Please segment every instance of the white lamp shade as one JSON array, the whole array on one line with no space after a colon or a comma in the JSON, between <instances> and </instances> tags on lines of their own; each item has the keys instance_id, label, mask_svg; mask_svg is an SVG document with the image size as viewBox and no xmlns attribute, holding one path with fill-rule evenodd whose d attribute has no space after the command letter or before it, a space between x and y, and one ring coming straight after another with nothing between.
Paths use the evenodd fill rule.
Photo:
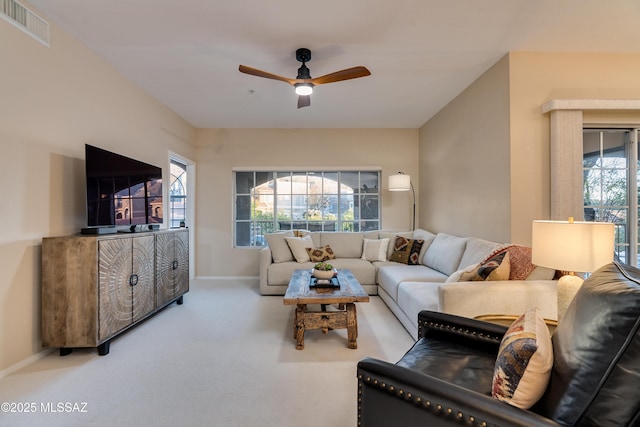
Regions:
<instances>
[{"instance_id":1,"label":"white lamp shade","mask_svg":"<svg viewBox=\"0 0 640 427\"><path fill-rule=\"evenodd\" d=\"M614 244L614 224L601 222L563 221L548 221L534 220L532 226L532 263L539 266L573 272L592 272L613 260Z\"/></svg>"},{"instance_id":2,"label":"white lamp shade","mask_svg":"<svg viewBox=\"0 0 640 427\"><path fill-rule=\"evenodd\" d=\"M398 174L389 176L388 183L389 191L411 191L411 184L410 175L404 174Z\"/></svg>"}]
</instances>

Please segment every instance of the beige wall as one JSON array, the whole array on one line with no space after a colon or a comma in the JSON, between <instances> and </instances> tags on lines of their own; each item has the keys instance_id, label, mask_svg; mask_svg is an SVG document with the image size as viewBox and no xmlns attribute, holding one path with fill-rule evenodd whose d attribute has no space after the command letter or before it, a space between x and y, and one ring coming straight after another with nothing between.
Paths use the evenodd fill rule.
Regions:
<instances>
[{"instance_id":1,"label":"beige wall","mask_svg":"<svg viewBox=\"0 0 640 427\"><path fill-rule=\"evenodd\" d=\"M41 238L49 236L77 233L85 224L84 144L89 143L163 167L166 177L169 150L190 158L195 157L195 129L171 111L144 93L71 37L52 25L51 48L46 47L5 22L0 20L0 50L3 54L1 71L2 87L0 99L0 149L3 154L2 170L4 195L0 208L0 218L3 224L0 240L0 377L10 368L26 362L40 351L40 282Z\"/></svg>"},{"instance_id":2,"label":"beige wall","mask_svg":"<svg viewBox=\"0 0 640 427\"><path fill-rule=\"evenodd\" d=\"M506 56L447 105L420 129L420 198L421 202L420 223L425 229L465 236L475 236L495 241L510 242L510 196L509 139L509 60Z\"/></svg>"},{"instance_id":3,"label":"beige wall","mask_svg":"<svg viewBox=\"0 0 640 427\"><path fill-rule=\"evenodd\" d=\"M551 99L640 99L640 55L560 53L533 53L517 52L510 54L511 122L511 158L512 196L511 213L512 221L511 234L514 241L530 243L532 219L550 219L549 114L541 114L541 106ZM585 122L598 123L639 123L640 112L594 112L585 114ZM580 213L576 213L575 217L581 217Z\"/></svg>"},{"instance_id":4,"label":"beige wall","mask_svg":"<svg viewBox=\"0 0 640 427\"><path fill-rule=\"evenodd\" d=\"M541 113L541 106L551 99L640 99L640 55L561 53L538 53L516 52L508 55L493 66L420 129L421 224L427 229L530 245L532 220L550 218L549 115ZM591 111L584 114L585 124L615 124L620 123L636 125L640 124L640 111Z\"/></svg>"},{"instance_id":5,"label":"beige wall","mask_svg":"<svg viewBox=\"0 0 640 427\"><path fill-rule=\"evenodd\" d=\"M203 129L198 131L197 170L197 209L196 268L198 276L258 276L258 249L234 249L232 235L232 167L277 168L344 168L380 167L382 171L382 227L390 229L409 229L411 225L411 211L412 199L409 193L397 193L386 191L388 175L401 171L410 174L415 180L418 175L418 131L414 129ZM414 182L418 192L419 186Z\"/></svg>"}]
</instances>

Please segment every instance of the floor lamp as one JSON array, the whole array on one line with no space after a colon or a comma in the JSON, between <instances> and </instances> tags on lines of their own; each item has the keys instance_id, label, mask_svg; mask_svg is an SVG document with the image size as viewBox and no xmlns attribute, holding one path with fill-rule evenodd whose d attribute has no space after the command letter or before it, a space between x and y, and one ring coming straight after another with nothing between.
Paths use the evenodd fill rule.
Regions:
<instances>
[{"instance_id":1,"label":"floor lamp","mask_svg":"<svg viewBox=\"0 0 640 427\"><path fill-rule=\"evenodd\" d=\"M572 217L567 221L550 221L534 220L532 226L532 264L540 266L570 272L559 279L557 292L558 320L565 314L566 310L583 282L582 278L574 274L574 272L590 273L613 260L614 246L614 223L573 221Z\"/></svg>"},{"instance_id":2,"label":"floor lamp","mask_svg":"<svg viewBox=\"0 0 640 427\"><path fill-rule=\"evenodd\" d=\"M415 197L415 192L409 175L403 173L403 172L399 172L394 175L390 175L388 179L388 186L389 191L411 191L413 196L413 202L412 225L412 230L415 230L415 212L416 208Z\"/></svg>"}]
</instances>

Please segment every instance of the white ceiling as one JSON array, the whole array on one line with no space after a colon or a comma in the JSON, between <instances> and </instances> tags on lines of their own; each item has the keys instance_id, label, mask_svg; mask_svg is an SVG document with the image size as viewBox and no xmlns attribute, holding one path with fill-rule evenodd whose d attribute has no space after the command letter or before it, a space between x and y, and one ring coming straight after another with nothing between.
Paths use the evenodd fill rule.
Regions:
<instances>
[{"instance_id":1,"label":"white ceiling","mask_svg":"<svg viewBox=\"0 0 640 427\"><path fill-rule=\"evenodd\" d=\"M418 128L509 51L584 52L609 52L640 53L640 0L326 0L312 4L299 0L120 0L98 1L76 0L28 0L51 20L72 34L142 88L198 128ZM237 67L242 64L294 79L299 65L295 58L295 50L301 47L311 48L313 59L307 64L313 78L356 65L367 66L372 76L319 86L312 95L310 108L297 109L297 99L292 87L282 82L241 74Z\"/></svg>"}]
</instances>

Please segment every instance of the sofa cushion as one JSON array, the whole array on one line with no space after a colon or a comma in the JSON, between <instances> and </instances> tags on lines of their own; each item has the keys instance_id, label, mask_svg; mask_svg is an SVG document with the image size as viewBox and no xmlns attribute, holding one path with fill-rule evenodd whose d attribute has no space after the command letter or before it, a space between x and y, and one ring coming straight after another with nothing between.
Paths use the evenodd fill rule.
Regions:
<instances>
[{"instance_id":1,"label":"sofa cushion","mask_svg":"<svg viewBox=\"0 0 640 427\"><path fill-rule=\"evenodd\" d=\"M474 237L469 237L462 257L459 264L458 269L463 269L469 266L485 261L501 249L505 249L508 245L494 242Z\"/></svg>"},{"instance_id":2,"label":"sofa cushion","mask_svg":"<svg viewBox=\"0 0 640 427\"><path fill-rule=\"evenodd\" d=\"M330 262L336 270L350 270L361 285L376 285L376 270L374 265L370 262L363 260L360 258L336 258Z\"/></svg>"},{"instance_id":3,"label":"sofa cushion","mask_svg":"<svg viewBox=\"0 0 640 427\"><path fill-rule=\"evenodd\" d=\"M293 261L294 259L293 255L284 237L293 237L294 235L292 231L286 231L282 232L271 233L265 234L266 241L271 251L273 262L278 263L282 262Z\"/></svg>"},{"instance_id":4,"label":"sofa cushion","mask_svg":"<svg viewBox=\"0 0 640 427\"><path fill-rule=\"evenodd\" d=\"M504 251L497 254L485 261L479 264L469 272L465 271L460 277L459 281L481 281L508 280L510 271L509 252Z\"/></svg>"},{"instance_id":5,"label":"sofa cushion","mask_svg":"<svg viewBox=\"0 0 640 427\"><path fill-rule=\"evenodd\" d=\"M288 285L293 273L297 269L312 269L315 263L309 262L303 263L299 263L295 261L288 261L290 262L275 263L270 265L267 274L268 285L277 286Z\"/></svg>"},{"instance_id":6,"label":"sofa cushion","mask_svg":"<svg viewBox=\"0 0 640 427\"><path fill-rule=\"evenodd\" d=\"M309 262L310 258L308 253L305 249L314 247L313 242L310 236L303 237L285 237L285 241L286 241L296 261L300 263L305 262Z\"/></svg>"},{"instance_id":7,"label":"sofa cushion","mask_svg":"<svg viewBox=\"0 0 640 427\"><path fill-rule=\"evenodd\" d=\"M512 324L504 335L500 345L495 367L492 388L492 397L523 409L527 409L534 405L542 396L548 384L553 363L553 352L550 334L544 320L540 315L537 307L530 308Z\"/></svg>"},{"instance_id":8,"label":"sofa cushion","mask_svg":"<svg viewBox=\"0 0 640 427\"><path fill-rule=\"evenodd\" d=\"M421 265L413 266L396 263L392 265L383 265L378 268L378 283L394 301L398 301L398 293L397 289L401 282L429 282L442 283L447 279L447 275L437 271Z\"/></svg>"},{"instance_id":9,"label":"sofa cushion","mask_svg":"<svg viewBox=\"0 0 640 427\"><path fill-rule=\"evenodd\" d=\"M423 259L426 252L428 248L434 239L436 235L435 234L423 229L417 229L413 231L412 239L424 240L424 242L421 248L419 256L419 262L423 264Z\"/></svg>"},{"instance_id":10,"label":"sofa cushion","mask_svg":"<svg viewBox=\"0 0 640 427\"><path fill-rule=\"evenodd\" d=\"M380 235L380 230L369 230L361 232L363 233L363 238L366 239L376 240L381 238Z\"/></svg>"},{"instance_id":11,"label":"sofa cushion","mask_svg":"<svg viewBox=\"0 0 640 427\"><path fill-rule=\"evenodd\" d=\"M362 233L356 232L324 232L320 234L320 243L318 246L330 245L334 253L336 258L360 258L362 254L363 244L364 237Z\"/></svg>"},{"instance_id":12,"label":"sofa cushion","mask_svg":"<svg viewBox=\"0 0 640 427\"><path fill-rule=\"evenodd\" d=\"M420 263L419 254L424 241L397 236L394 242L394 250L389 259L389 260L409 265L419 265Z\"/></svg>"},{"instance_id":13,"label":"sofa cushion","mask_svg":"<svg viewBox=\"0 0 640 427\"><path fill-rule=\"evenodd\" d=\"M349 269L361 285L376 285L376 271L373 264L358 258L353 259L349 258L342 258L340 259L331 260L331 264L338 270ZM287 286L295 270L300 269L306 269L311 270L315 263L310 261L309 262L299 263L295 261L276 263L270 265L267 273L268 285L273 286Z\"/></svg>"},{"instance_id":14,"label":"sofa cushion","mask_svg":"<svg viewBox=\"0 0 640 427\"><path fill-rule=\"evenodd\" d=\"M457 271L467 243L467 238L464 238L443 233L438 233L426 252L424 258L424 263L426 266L436 270L448 276Z\"/></svg>"},{"instance_id":15,"label":"sofa cushion","mask_svg":"<svg viewBox=\"0 0 640 427\"><path fill-rule=\"evenodd\" d=\"M553 280L556 274L556 270L540 266L536 266L532 271L526 278L525 280L531 281L532 280Z\"/></svg>"},{"instance_id":16,"label":"sofa cushion","mask_svg":"<svg viewBox=\"0 0 640 427\"><path fill-rule=\"evenodd\" d=\"M329 244L325 246L314 248L305 248L309 256L311 262L320 262L335 259L335 256Z\"/></svg>"},{"instance_id":17,"label":"sofa cushion","mask_svg":"<svg viewBox=\"0 0 640 427\"><path fill-rule=\"evenodd\" d=\"M381 239L365 239L363 244L362 259L373 262L374 261L387 261L387 251L389 243L389 238Z\"/></svg>"},{"instance_id":18,"label":"sofa cushion","mask_svg":"<svg viewBox=\"0 0 640 427\"><path fill-rule=\"evenodd\" d=\"M402 282L398 287L398 297L397 299L398 305L408 318L417 323L418 313L423 310L439 311L439 299L438 288L441 283L433 282Z\"/></svg>"}]
</instances>

